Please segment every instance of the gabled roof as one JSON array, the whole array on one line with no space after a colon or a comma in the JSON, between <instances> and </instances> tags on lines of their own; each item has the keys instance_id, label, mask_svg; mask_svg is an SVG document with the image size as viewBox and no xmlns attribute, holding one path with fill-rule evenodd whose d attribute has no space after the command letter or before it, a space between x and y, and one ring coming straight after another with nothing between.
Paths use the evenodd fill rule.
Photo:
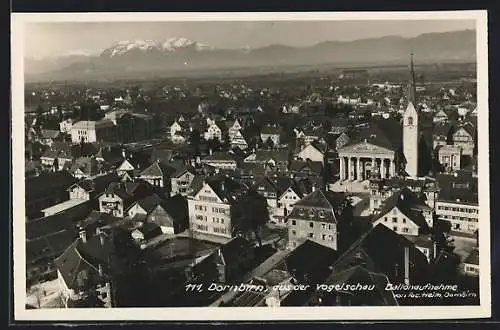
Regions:
<instances>
[{"instance_id":1,"label":"gabled roof","mask_svg":"<svg viewBox=\"0 0 500 330\"><path fill-rule=\"evenodd\" d=\"M330 209L334 209L342 205L346 201L346 197L344 193L322 190L324 189L317 189L298 201L295 205L303 207L308 207Z\"/></svg>"},{"instance_id":2,"label":"gabled roof","mask_svg":"<svg viewBox=\"0 0 500 330\"><path fill-rule=\"evenodd\" d=\"M383 274L371 272L362 266L357 265L347 269L334 272L326 279L324 284L329 285L337 285L342 286L343 284L352 285L360 284L363 285L373 285L375 289L360 292L356 295L359 300L363 302L363 305L370 306L397 306L398 303L391 290L385 290L386 287L389 283L386 276ZM348 293L352 294L352 290Z\"/></svg>"},{"instance_id":3,"label":"gabled roof","mask_svg":"<svg viewBox=\"0 0 500 330\"><path fill-rule=\"evenodd\" d=\"M105 174L91 178L93 179L86 178L76 182L73 186L77 185L83 189L87 192L95 192L98 194L104 191L111 182L115 182L119 181L119 177L114 173Z\"/></svg>"},{"instance_id":4,"label":"gabled roof","mask_svg":"<svg viewBox=\"0 0 500 330\"><path fill-rule=\"evenodd\" d=\"M238 258L241 258L242 255L246 255L253 247L253 244L247 240L239 236L232 239L228 242L220 247L220 254L216 252L215 253L218 258L221 259L222 263L226 265L231 265L239 262Z\"/></svg>"},{"instance_id":5,"label":"gabled roof","mask_svg":"<svg viewBox=\"0 0 500 330\"><path fill-rule=\"evenodd\" d=\"M94 285L99 279L99 264L103 265L103 270L108 270L109 266L109 257L114 253L114 247L111 241L106 234L102 233L100 235L96 235L84 242L79 238L72 243L63 253L62 255L55 259L55 263L68 288L73 289L85 289L89 283L86 281L90 280ZM103 236L103 244L101 244L101 236Z\"/></svg>"},{"instance_id":6,"label":"gabled roof","mask_svg":"<svg viewBox=\"0 0 500 330\"><path fill-rule=\"evenodd\" d=\"M366 141L368 143L384 148L395 151L402 147L402 129L400 123L393 119L382 119L380 120L374 120L371 122L364 128L357 132L343 148Z\"/></svg>"},{"instance_id":7,"label":"gabled roof","mask_svg":"<svg viewBox=\"0 0 500 330\"><path fill-rule=\"evenodd\" d=\"M139 173L140 177L169 177L171 173L172 173L176 170L164 164L157 161L156 161L151 164L151 165L141 172Z\"/></svg>"},{"instance_id":8,"label":"gabled roof","mask_svg":"<svg viewBox=\"0 0 500 330\"><path fill-rule=\"evenodd\" d=\"M287 162L288 160L288 150L284 149L276 150L270 150L260 149L255 151L255 162L267 162L271 160L275 160L277 162Z\"/></svg>"},{"instance_id":9,"label":"gabled roof","mask_svg":"<svg viewBox=\"0 0 500 330\"><path fill-rule=\"evenodd\" d=\"M158 205L162 205L165 201L158 196L159 195L153 194L149 196L148 196L137 201L136 204L137 204L148 214L155 209Z\"/></svg>"},{"instance_id":10,"label":"gabled roof","mask_svg":"<svg viewBox=\"0 0 500 330\"><path fill-rule=\"evenodd\" d=\"M404 251L405 247L409 247L410 275L410 281L418 281L425 277L428 265L426 256L421 252L407 239L403 236L396 233L382 224L379 224L364 234L348 248L333 266L334 270L342 270L357 265L365 265L370 271L379 272L386 274L391 282L397 283L403 278L404 262ZM398 274L394 274L397 266ZM365 258L365 255L369 258L368 262Z\"/></svg>"},{"instance_id":11,"label":"gabled roof","mask_svg":"<svg viewBox=\"0 0 500 330\"><path fill-rule=\"evenodd\" d=\"M205 179L205 183L213 190L222 201L230 202L233 200L243 192L247 190L246 186L224 175L217 175ZM193 191L192 195L196 195L199 191L198 189L197 191Z\"/></svg>"},{"instance_id":12,"label":"gabled roof","mask_svg":"<svg viewBox=\"0 0 500 330\"><path fill-rule=\"evenodd\" d=\"M381 210L374 216L373 221L376 221L396 207L413 222L422 229L427 229L428 225L421 211L431 212L431 208L429 206L419 199L417 195L407 187L403 187L395 192L383 202Z\"/></svg>"}]
</instances>

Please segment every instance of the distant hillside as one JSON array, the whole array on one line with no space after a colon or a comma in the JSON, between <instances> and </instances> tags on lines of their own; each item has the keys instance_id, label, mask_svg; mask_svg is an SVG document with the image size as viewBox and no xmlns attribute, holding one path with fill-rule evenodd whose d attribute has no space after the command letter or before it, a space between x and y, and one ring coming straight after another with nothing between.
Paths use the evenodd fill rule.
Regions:
<instances>
[{"instance_id":1,"label":"distant hillside","mask_svg":"<svg viewBox=\"0 0 500 330\"><path fill-rule=\"evenodd\" d=\"M349 41L330 41L319 43L310 47L294 47L283 45L273 45L261 48L236 50L222 49L184 38L171 38L164 41L121 41L104 50L99 56L66 56L54 59L37 61L26 60L26 77L28 81L77 79L95 79L125 76L130 77L153 74L158 75L186 70L200 70L222 68L309 65L332 64L352 65L371 64L407 64L411 52L415 53L415 62L420 63L470 62L476 61L476 33L472 30L424 34L411 38L395 36Z\"/></svg>"}]
</instances>

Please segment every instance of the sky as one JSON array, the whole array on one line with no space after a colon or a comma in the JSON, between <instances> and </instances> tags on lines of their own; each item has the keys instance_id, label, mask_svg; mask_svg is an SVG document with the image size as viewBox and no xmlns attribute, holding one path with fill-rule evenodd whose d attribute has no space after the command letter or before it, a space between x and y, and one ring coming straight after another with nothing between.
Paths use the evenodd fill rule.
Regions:
<instances>
[{"instance_id":1,"label":"sky","mask_svg":"<svg viewBox=\"0 0 500 330\"><path fill-rule=\"evenodd\" d=\"M419 20L397 21L393 20L361 21L276 21L204 22L59 22L29 23L25 30L25 56L29 58L53 57L75 53L83 53L97 54L117 42L125 40L165 40L172 37L183 37L211 45L217 48L238 48L249 47L254 48L266 46L273 44L281 44L300 47L312 45L325 41L344 41L393 35L399 35L405 37L412 37L425 33L475 29L475 20Z\"/></svg>"}]
</instances>

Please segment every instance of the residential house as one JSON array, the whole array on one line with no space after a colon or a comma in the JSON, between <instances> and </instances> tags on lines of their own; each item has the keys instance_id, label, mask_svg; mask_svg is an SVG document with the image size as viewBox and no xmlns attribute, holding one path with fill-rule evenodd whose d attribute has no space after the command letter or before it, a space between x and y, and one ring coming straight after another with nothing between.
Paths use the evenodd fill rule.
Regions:
<instances>
[{"instance_id":1,"label":"residential house","mask_svg":"<svg viewBox=\"0 0 500 330\"><path fill-rule=\"evenodd\" d=\"M449 119L449 117L446 111L443 110L445 109L441 109L434 114L433 121L435 123L447 123Z\"/></svg>"},{"instance_id":2,"label":"residential house","mask_svg":"<svg viewBox=\"0 0 500 330\"><path fill-rule=\"evenodd\" d=\"M254 259L254 245L244 238L237 236L225 243L199 262L190 267L188 281L199 283L203 283L211 279L213 283L232 283L236 280L240 279L247 271L251 270L252 263Z\"/></svg>"},{"instance_id":3,"label":"residential house","mask_svg":"<svg viewBox=\"0 0 500 330\"><path fill-rule=\"evenodd\" d=\"M127 210L127 216L133 220L141 222L141 225L152 224L160 228L160 233L177 234L187 228L187 203L185 199L181 197L175 197L165 200L154 194L152 194L133 203ZM178 205L173 205L175 201Z\"/></svg>"},{"instance_id":4,"label":"residential house","mask_svg":"<svg viewBox=\"0 0 500 330\"><path fill-rule=\"evenodd\" d=\"M117 129L115 125L112 120L106 119L102 119L98 121L79 121L73 124L71 128L71 137L72 143L76 144L84 142L85 143L92 143L104 141L113 142L117 140Z\"/></svg>"},{"instance_id":5,"label":"residential house","mask_svg":"<svg viewBox=\"0 0 500 330\"><path fill-rule=\"evenodd\" d=\"M287 217L293 208L296 202L297 202L307 195L312 192L315 188L311 181L307 179L300 179L298 180L294 180L285 188L281 190L282 192L278 198L276 215L277 223L283 225L287 225Z\"/></svg>"},{"instance_id":6,"label":"residential house","mask_svg":"<svg viewBox=\"0 0 500 330\"><path fill-rule=\"evenodd\" d=\"M465 123L465 124L456 129L452 136L453 145L462 148L462 155L472 157L475 153L476 137L477 135L475 127L469 123Z\"/></svg>"},{"instance_id":7,"label":"residential house","mask_svg":"<svg viewBox=\"0 0 500 330\"><path fill-rule=\"evenodd\" d=\"M433 133L433 150L434 150L439 146L448 145L452 145L453 143L451 136L452 128L449 124L440 124L435 127Z\"/></svg>"},{"instance_id":8,"label":"residential house","mask_svg":"<svg viewBox=\"0 0 500 330\"><path fill-rule=\"evenodd\" d=\"M239 133L241 134L241 131L243 128L238 120L239 119L235 119L234 123L229 127L228 132L229 140L232 141L235 136Z\"/></svg>"},{"instance_id":9,"label":"residential house","mask_svg":"<svg viewBox=\"0 0 500 330\"><path fill-rule=\"evenodd\" d=\"M68 135L71 131L73 120L70 118L64 120L59 123L60 131L62 133L68 133Z\"/></svg>"},{"instance_id":10,"label":"residential house","mask_svg":"<svg viewBox=\"0 0 500 330\"><path fill-rule=\"evenodd\" d=\"M110 183L117 182L121 179L114 173L107 174L96 176L92 178L87 178L85 177L76 182L68 188L70 200L81 200L94 201L102 193L103 193ZM99 205L94 205L97 207Z\"/></svg>"},{"instance_id":11,"label":"residential house","mask_svg":"<svg viewBox=\"0 0 500 330\"><path fill-rule=\"evenodd\" d=\"M282 132L282 127L276 124L268 124L264 126L263 126L261 130L261 134L260 135L261 139L264 143L269 139L270 139L276 147L280 144L280 136Z\"/></svg>"},{"instance_id":12,"label":"residential house","mask_svg":"<svg viewBox=\"0 0 500 330\"><path fill-rule=\"evenodd\" d=\"M316 288L317 285L322 284L331 272L330 268L340 255L335 250L307 239L295 249L286 251L281 250L274 253L249 273L241 282L264 288L263 290L228 291L210 306L257 307L306 306L313 290L293 290L293 288Z\"/></svg>"},{"instance_id":13,"label":"residential house","mask_svg":"<svg viewBox=\"0 0 500 330\"><path fill-rule=\"evenodd\" d=\"M292 210L288 216L288 242L290 248L294 248L308 238L318 243L332 248L337 250L338 246L339 232L339 222L346 222L352 220L347 218L350 212L346 212L347 208L348 202L344 193L340 193L317 189L300 200L295 203Z\"/></svg>"},{"instance_id":14,"label":"residential house","mask_svg":"<svg viewBox=\"0 0 500 330\"><path fill-rule=\"evenodd\" d=\"M470 173L460 172L455 172L451 174L439 174L437 178L437 183L439 190L437 198L435 211L438 218L442 220L447 221L451 224L452 231L471 234L475 233L479 229L478 222L479 216L478 193L478 179Z\"/></svg>"},{"instance_id":15,"label":"residential house","mask_svg":"<svg viewBox=\"0 0 500 330\"><path fill-rule=\"evenodd\" d=\"M40 158L42 167L48 170L53 171L58 171L69 170L71 163L73 158L69 146L64 143L54 143L44 152Z\"/></svg>"},{"instance_id":16,"label":"residential house","mask_svg":"<svg viewBox=\"0 0 500 330\"><path fill-rule=\"evenodd\" d=\"M246 140L240 131L237 131L230 140L230 145L232 149L234 148L238 148L242 150L244 150L248 148L248 144Z\"/></svg>"},{"instance_id":17,"label":"residential house","mask_svg":"<svg viewBox=\"0 0 500 330\"><path fill-rule=\"evenodd\" d=\"M246 163L251 163L260 165L268 168L272 172L287 172L288 162L289 158L287 149L270 150L258 149L245 158L244 161Z\"/></svg>"},{"instance_id":18,"label":"residential house","mask_svg":"<svg viewBox=\"0 0 500 330\"><path fill-rule=\"evenodd\" d=\"M187 196L188 192L188 188L189 188L196 174L194 168L185 166L179 169L172 174L171 179L171 196L179 194L183 196Z\"/></svg>"},{"instance_id":19,"label":"residential house","mask_svg":"<svg viewBox=\"0 0 500 330\"><path fill-rule=\"evenodd\" d=\"M74 160L69 170L75 178L79 179L86 178L91 178L95 176L105 174L106 170L101 162L98 162L95 157L79 157Z\"/></svg>"},{"instance_id":20,"label":"residential house","mask_svg":"<svg viewBox=\"0 0 500 330\"><path fill-rule=\"evenodd\" d=\"M333 272L339 272L350 268L357 265L362 266L372 273L383 274L387 277L389 283L394 284L415 284L428 283L429 280L428 275L429 266L426 257L420 250L416 248L412 242L382 224L378 224L350 245L348 249L338 259L332 266ZM404 299L398 299L398 305L406 304ZM415 300L408 302L411 304L415 304Z\"/></svg>"},{"instance_id":21,"label":"residential house","mask_svg":"<svg viewBox=\"0 0 500 330\"><path fill-rule=\"evenodd\" d=\"M462 148L458 146L452 145L442 145L444 146L439 146L437 151L438 153L438 160L445 170L446 171L453 171L461 169L461 164Z\"/></svg>"},{"instance_id":22,"label":"residential house","mask_svg":"<svg viewBox=\"0 0 500 330\"><path fill-rule=\"evenodd\" d=\"M390 284L386 276L381 273L375 273L367 269L362 265L357 265L338 271L334 271L324 282L317 287L317 291L313 294L309 300L308 306L398 306L397 300L392 290L385 290L389 283ZM350 290L349 287L357 287L357 285L367 290ZM324 290L328 288L336 288L332 290Z\"/></svg>"},{"instance_id":23,"label":"residential house","mask_svg":"<svg viewBox=\"0 0 500 330\"><path fill-rule=\"evenodd\" d=\"M112 182L101 195L98 196L99 206L99 211L111 214L116 217L124 217L127 209L131 205L136 201L153 193L151 186L144 182Z\"/></svg>"},{"instance_id":24,"label":"residential house","mask_svg":"<svg viewBox=\"0 0 500 330\"><path fill-rule=\"evenodd\" d=\"M223 141L222 131L220 127L215 123L213 123L207 127L207 129L204 134L204 139L207 140L215 140Z\"/></svg>"},{"instance_id":25,"label":"residential house","mask_svg":"<svg viewBox=\"0 0 500 330\"><path fill-rule=\"evenodd\" d=\"M60 139L60 131L56 130L42 129L40 135L40 140L39 140L43 145L52 146L55 141L59 141Z\"/></svg>"},{"instance_id":26,"label":"residential house","mask_svg":"<svg viewBox=\"0 0 500 330\"><path fill-rule=\"evenodd\" d=\"M74 241L55 261L58 271L58 277L59 293L64 303L65 307L72 307L76 305L83 305L86 307L113 307L113 273L112 260L114 252L114 245L110 236L102 232L88 238L86 232L82 231L79 238Z\"/></svg>"},{"instance_id":27,"label":"residential house","mask_svg":"<svg viewBox=\"0 0 500 330\"><path fill-rule=\"evenodd\" d=\"M158 161L155 161L148 167L138 174L137 178L145 181L151 184L152 186L157 187L166 188L164 189L170 190L170 176L175 170L167 165L162 163Z\"/></svg>"},{"instance_id":28,"label":"residential house","mask_svg":"<svg viewBox=\"0 0 500 330\"><path fill-rule=\"evenodd\" d=\"M230 206L232 201L236 199L242 192L246 190L245 186L226 176L218 176L207 178L200 189L191 193L188 197L189 221L191 230L196 237L197 234L217 236L224 238L232 238L231 213Z\"/></svg>"},{"instance_id":29,"label":"residential house","mask_svg":"<svg viewBox=\"0 0 500 330\"><path fill-rule=\"evenodd\" d=\"M386 226L395 232L399 234L410 236L419 236L429 234L430 230L433 226L433 211L430 207L420 200L418 196L408 188L403 188L393 192L391 196L385 200L377 213L372 217L372 225L375 226L380 223Z\"/></svg>"},{"instance_id":30,"label":"residential house","mask_svg":"<svg viewBox=\"0 0 500 330\"><path fill-rule=\"evenodd\" d=\"M222 169L235 170L237 167L237 163L235 159L227 152L226 152L220 151L222 152L214 152L210 154L201 160L201 164L203 165L207 165L212 166L216 168Z\"/></svg>"},{"instance_id":31,"label":"residential house","mask_svg":"<svg viewBox=\"0 0 500 330\"><path fill-rule=\"evenodd\" d=\"M324 160L324 154L317 145L311 144L309 144L304 148L297 154L297 158L304 161L308 159L311 161L316 162L323 162Z\"/></svg>"}]
</instances>

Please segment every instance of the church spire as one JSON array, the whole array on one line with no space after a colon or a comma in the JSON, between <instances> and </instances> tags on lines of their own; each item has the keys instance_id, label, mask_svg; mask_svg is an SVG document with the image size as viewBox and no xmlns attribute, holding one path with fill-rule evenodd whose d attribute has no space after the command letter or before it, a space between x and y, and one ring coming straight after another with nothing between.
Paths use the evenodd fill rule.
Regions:
<instances>
[{"instance_id":1,"label":"church spire","mask_svg":"<svg viewBox=\"0 0 500 330\"><path fill-rule=\"evenodd\" d=\"M415 75L413 57L414 53L410 53L410 80L408 90L408 102L411 102L415 107L416 105L416 88Z\"/></svg>"}]
</instances>

